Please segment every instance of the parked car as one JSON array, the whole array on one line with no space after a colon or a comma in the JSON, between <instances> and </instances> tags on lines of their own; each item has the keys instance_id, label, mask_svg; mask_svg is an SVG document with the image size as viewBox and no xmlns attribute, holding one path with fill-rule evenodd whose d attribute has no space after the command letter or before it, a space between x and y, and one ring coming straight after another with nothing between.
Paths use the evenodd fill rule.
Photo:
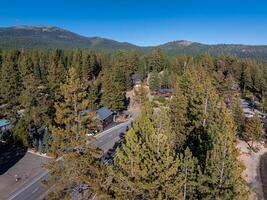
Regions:
<instances>
[{"instance_id":1,"label":"parked car","mask_svg":"<svg viewBox=\"0 0 267 200\"><path fill-rule=\"evenodd\" d=\"M90 133L87 133L87 136L92 136L96 135L99 131L97 129L93 129L88 132Z\"/></svg>"}]
</instances>

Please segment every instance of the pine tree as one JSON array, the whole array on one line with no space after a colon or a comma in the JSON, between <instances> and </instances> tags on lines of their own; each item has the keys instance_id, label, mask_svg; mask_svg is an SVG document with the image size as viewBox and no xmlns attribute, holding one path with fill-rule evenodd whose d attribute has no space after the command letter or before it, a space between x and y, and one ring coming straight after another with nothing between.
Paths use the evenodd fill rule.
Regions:
<instances>
[{"instance_id":1,"label":"pine tree","mask_svg":"<svg viewBox=\"0 0 267 200\"><path fill-rule=\"evenodd\" d=\"M173 149L170 144L172 143L170 137L170 127L167 127L169 123L165 113L161 118L157 112L153 114L151 106L145 105L133 128L129 130L126 135L125 142L120 149L117 149L113 166L110 168L110 172L113 178L113 182L111 184L111 191L116 199L120 199L124 198L131 199L179 199L182 197L181 188L182 188L181 181L181 164L178 158L174 154Z\"/></svg>"},{"instance_id":2,"label":"pine tree","mask_svg":"<svg viewBox=\"0 0 267 200\"><path fill-rule=\"evenodd\" d=\"M251 146L253 149L255 141L256 142L258 142L263 139L263 135L264 131L263 129L263 125L257 113L252 117L247 119L246 123L245 124L245 138L248 142L249 139L251 142Z\"/></svg>"},{"instance_id":3,"label":"pine tree","mask_svg":"<svg viewBox=\"0 0 267 200\"><path fill-rule=\"evenodd\" d=\"M22 145L27 147L30 146L30 142L29 142L30 140L28 131L28 127L24 119L22 117L16 124L12 133L12 135L15 141L21 144Z\"/></svg>"},{"instance_id":4,"label":"pine tree","mask_svg":"<svg viewBox=\"0 0 267 200\"><path fill-rule=\"evenodd\" d=\"M27 80L24 79L27 79L27 75L32 74L34 72L33 69L33 63L31 58L29 54L28 53L24 53L20 55L20 60L19 58L18 66L20 74L20 76L22 80L22 82Z\"/></svg>"},{"instance_id":5,"label":"pine tree","mask_svg":"<svg viewBox=\"0 0 267 200\"><path fill-rule=\"evenodd\" d=\"M238 135L241 139L245 139L245 116L242 108L240 104L240 99L238 98L237 97L232 108L232 111L234 120L237 127L237 131Z\"/></svg>"},{"instance_id":6,"label":"pine tree","mask_svg":"<svg viewBox=\"0 0 267 200\"><path fill-rule=\"evenodd\" d=\"M205 106L204 106L207 95L205 92L204 85L201 79L200 78L201 75L199 71L197 72L192 68L188 68L185 72L181 78L180 85L180 86L188 101L187 112L187 117L188 121L187 122L188 132L192 131L195 128L197 128L201 126L203 122L204 118L204 110ZM199 84L194 84L197 83Z\"/></svg>"},{"instance_id":7,"label":"pine tree","mask_svg":"<svg viewBox=\"0 0 267 200\"><path fill-rule=\"evenodd\" d=\"M170 110L170 115L171 125L172 129L175 134L176 138L175 136L176 149L179 150L182 148L186 140L186 134L185 126L187 123L187 115L186 117L187 111L187 104L188 102L181 89L179 84L179 80L178 79L174 89L174 93L172 99L171 99L169 104Z\"/></svg>"},{"instance_id":8,"label":"pine tree","mask_svg":"<svg viewBox=\"0 0 267 200\"><path fill-rule=\"evenodd\" d=\"M83 53L82 67L81 72L82 72L81 76L82 80L86 81L90 81L95 80L98 74L101 69L100 63L98 62L96 54L92 52L88 52L90 53Z\"/></svg>"},{"instance_id":9,"label":"pine tree","mask_svg":"<svg viewBox=\"0 0 267 200\"><path fill-rule=\"evenodd\" d=\"M138 63L137 69L137 73L140 79L143 81L147 75L148 71L147 66L145 60L146 59L140 59Z\"/></svg>"},{"instance_id":10,"label":"pine tree","mask_svg":"<svg viewBox=\"0 0 267 200\"><path fill-rule=\"evenodd\" d=\"M52 177L49 182L52 185L54 185L52 193L50 195L55 198L68 199L76 192L83 196L83 198L89 198L93 193L98 194L96 187L97 182L98 176L101 172L99 168L100 163L96 157L99 156L99 151L94 147L90 145L90 139L87 135L90 129L92 122L92 116L83 114L83 110L87 109L89 103L87 99L85 90L81 81L78 76L77 71L73 68L70 67L66 83L61 86L61 93L63 97L63 101L55 105L56 109L56 122L57 126L52 129L52 136L53 140L52 145L52 151L57 155L63 158L50 164L49 167Z\"/></svg>"},{"instance_id":11,"label":"pine tree","mask_svg":"<svg viewBox=\"0 0 267 200\"><path fill-rule=\"evenodd\" d=\"M211 72L214 68L213 60L210 54L204 53L206 54L202 55L200 60L202 67L204 67L207 71Z\"/></svg>"},{"instance_id":12,"label":"pine tree","mask_svg":"<svg viewBox=\"0 0 267 200\"><path fill-rule=\"evenodd\" d=\"M131 72L132 73L136 71L137 71L138 68L140 64L140 56L139 52L135 51L134 51L130 53L128 60Z\"/></svg>"},{"instance_id":13,"label":"pine tree","mask_svg":"<svg viewBox=\"0 0 267 200\"><path fill-rule=\"evenodd\" d=\"M116 54L113 60L113 64L112 68L113 72L113 81L119 82L122 87L123 85L124 89L124 90L129 89L131 89L132 85L131 75L133 72L133 62L131 59L130 55L123 51L121 51L119 50Z\"/></svg>"},{"instance_id":14,"label":"pine tree","mask_svg":"<svg viewBox=\"0 0 267 200\"><path fill-rule=\"evenodd\" d=\"M249 87L251 84L251 76L249 66L250 65L246 62L247 63L243 63L241 70L243 71L241 71L240 80L240 86L243 93L245 93L247 88L249 88Z\"/></svg>"},{"instance_id":15,"label":"pine tree","mask_svg":"<svg viewBox=\"0 0 267 200\"><path fill-rule=\"evenodd\" d=\"M212 84L212 80L210 76L206 73L204 69L200 67L198 69L194 67L188 67L185 72L181 78L180 83L180 87L186 97L188 102L187 111L187 132L190 132L195 129L206 126L208 120L212 120L212 114L216 109L218 98L217 92Z\"/></svg>"},{"instance_id":16,"label":"pine tree","mask_svg":"<svg viewBox=\"0 0 267 200\"><path fill-rule=\"evenodd\" d=\"M45 132L43 138L43 142L42 151L40 152L45 153L49 153L51 149L52 138L51 134L48 129L45 129Z\"/></svg>"},{"instance_id":17,"label":"pine tree","mask_svg":"<svg viewBox=\"0 0 267 200\"><path fill-rule=\"evenodd\" d=\"M207 129L212 139L212 149L208 153L205 166L204 175L206 180L204 181L203 185L207 187L207 191L203 193L206 199L241 199L248 199L248 194L242 174L243 167L238 159L238 151L236 145L236 135L234 121L231 114L227 109L223 102L221 102L220 108L218 111L218 116L217 120L210 122Z\"/></svg>"},{"instance_id":18,"label":"pine tree","mask_svg":"<svg viewBox=\"0 0 267 200\"><path fill-rule=\"evenodd\" d=\"M154 91L152 92L157 92L160 88L160 81L158 73L155 71L153 71L150 75L149 80L149 84L150 90Z\"/></svg>"},{"instance_id":19,"label":"pine tree","mask_svg":"<svg viewBox=\"0 0 267 200\"><path fill-rule=\"evenodd\" d=\"M73 53L73 59L71 65L72 68L75 68L76 72L77 73L79 78L82 80L83 80L83 61L82 56L83 58L83 52L80 50L75 50Z\"/></svg>"},{"instance_id":20,"label":"pine tree","mask_svg":"<svg viewBox=\"0 0 267 200\"><path fill-rule=\"evenodd\" d=\"M233 104L234 99L237 95L239 91L238 90L239 88L236 83L233 77L228 73L223 71L219 71L214 75L215 77L216 83L216 87L218 91L220 97L223 98L225 102L229 105Z\"/></svg>"},{"instance_id":21,"label":"pine tree","mask_svg":"<svg viewBox=\"0 0 267 200\"><path fill-rule=\"evenodd\" d=\"M88 88L88 96L89 104L89 108L93 109L97 109L100 101L100 95L101 97L100 91L101 93L100 89L101 89L99 81L94 81L96 82L91 83Z\"/></svg>"},{"instance_id":22,"label":"pine tree","mask_svg":"<svg viewBox=\"0 0 267 200\"><path fill-rule=\"evenodd\" d=\"M50 63L48 66L48 74L47 78L49 87L53 95L55 95L55 99L58 99L59 97L58 95L60 91L60 84L64 82L65 78L66 72L63 59L62 51L60 50L55 50L51 56L50 59Z\"/></svg>"},{"instance_id":23,"label":"pine tree","mask_svg":"<svg viewBox=\"0 0 267 200\"><path fill-rule=\"evenodd\" d=\"M124 109L125 107L125 87L122 82L117 79L113 79L115 78L107 72L105 73L104 73L101 81L102 83L102 91L101 103L105 106L114 111L119 111Z\"/></svg>"},{"instance_id":24,"label":"pine tree","mask_svg":"<svg viewBox=\"0 0 267 200\"><path fill-rule=\"evenodd\" d=\"M267 94L265 97L265 94L262 98L261 102L262 112L267 112Z\"/></svg>"},{"instance_id":25,"label":"pine tree","mask_svg":"<svg viewBox=\"0 0 267 200\"><path fill-rule=\"evenodd\" d=\"M1 103L6 104L8 105L4 108L6 108L4 112L7 115L11 117L15 117L15 115L16 109L14 108L18 103L18 98L20 94L21 86L19 73L18 68L18 54L20 54L16 51L11 51L7 53L6 53L3 60L3 65L1 69L0 86L0 94L2 101Z\"/></svg>"},{"instance_id":26,"label":"pine tree","mask_svg":"<svg viewBox=\"0 0 267 200\"><path fill-rule=\"evenodd\" d=\"M21 107L25 109L24 115L25 121L30 131L30 135L31 137L29 142L31 146L37 145L38 142L40 147L43 139L43 134L37 130L40 128L43 128L50 125L50 117L48 112L51 106L51 101L44 88L41 84L41 80L35 76L33 63L31 59L28 54L24 53L21 58L19 64L20 68L20 72L22 79L22 91L19 99Z\"/></svg>"},{"instance_id":27,"label":"pine tree","mask_svg":"<svg viewBox=\"0 0 267 200\"><path fill-rule=\"evenodd\" d=\"M170 88L171 82L170 78L170 74L169 71L165 70L164 70L162 75L160 77L160 87L163 88Z\"/></svg>"},{"instance_id":28,"label":"pine tree","mask_svg":"<svg viewBox=\"0 0 267 200\"><path fill-rule=\"evenodd\" d=\"M161 50L159 49L154 49L151 53L148 58L148 66L151 71L155 71L158 72L162 71L165 67L165 63L166 61L164 56Z\"/></svg>"},{"instance_id":29,"label":"pine tree","mask_svg":"<svg viewBox=\"0 0 267 200\"><path fill-rule=\"evenodd\" d=\"M142 84L140 85L142 86L136 87L134 88L134 92L133 96L134 102L135 102L140 105L143 105L146 101L147 103L148 97L148 92L146 87Z\"/></svg>"},{"instance_id":30,"label":"pine tree","mask_svg":"<svg viewBox=\"0 0 267 200\"><path fill-rule=\"evenodd\" d=\"M33 72L35 77L39 80L44 80L43 72L44 68L43 70L42 67L40 64L41 56L39 51L38 50L34 50L32 53L31 58L32 58L33 66Z\"/></svg>"},{"instance_id":31,"label":"pine tree","mask_svg":"<svg viewBox=\"0 0 267 200\"><path fill-rule=\"evenodd\" d=\"M197 167L197 159L193 157L192 153L190 151L188 147L184 152L184 156L182 156L181 161L181 167L183 175L183 179L182 183L183 183L182 187L183 197L184 200L191 199L197 199L197 191L199 183L199 181L197 175L198 168Z\"/></svg>"}]
</instances>

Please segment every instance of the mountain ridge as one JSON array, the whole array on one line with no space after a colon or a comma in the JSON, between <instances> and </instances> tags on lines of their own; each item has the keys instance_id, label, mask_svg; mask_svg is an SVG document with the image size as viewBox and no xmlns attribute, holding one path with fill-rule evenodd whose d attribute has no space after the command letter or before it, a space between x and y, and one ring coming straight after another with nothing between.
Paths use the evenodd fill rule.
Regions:
<instances>
[{"instance_id":1,"label":"mountain ridge","mask_svg":"<svg viewBox=\"0 0 267 200\"><path fill-rule=\"evenodd\" d=\"M168 42L160 45L150 46L140 46L126 42L121 42L111 39L96 36L90 37L85 36L54 26L31 26L19 25L21 26L0 27L0 49L15 48L36 48L40 49L44 48L49 49L53 48L72 49L74 48L91 49L107 51L115 51L120 49L125 50L136 50L144 52L147 52L155 48L160 48L169 55L182 54L198 54L209 53L215 56L224 55L229 55L238 56L242 58L252 58L261 59L267 61L267 45L258 45L236 44L206 44L185 40L177 40Z\"/></svg>"}]
</instances>

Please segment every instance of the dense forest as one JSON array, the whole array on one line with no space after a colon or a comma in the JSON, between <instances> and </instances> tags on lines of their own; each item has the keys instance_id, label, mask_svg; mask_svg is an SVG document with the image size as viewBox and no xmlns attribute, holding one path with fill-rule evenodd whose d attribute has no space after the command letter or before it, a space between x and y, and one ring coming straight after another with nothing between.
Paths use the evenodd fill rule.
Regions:
<instances>
[{"instance_id":1,"label":"dense forest","mask_svg":"<svg viewBox=\"0 0 267 200\"><path fill-rule=\"evenodd\" d=\"M241 199L248 199L249 193L242 176L243 166L238 159L239 153L236 145L238 139L249 139L253 138L246 129L246 123L240 108L240 98L253 99L259 109L267 112L267 64L258 61L227 56L216 57L206 54L195 56L167 56L159 49L155 49L148 55L135 51L118 51L114 54L94 52L87 50L4 50L0 52L0 118L12 120L12 131L1 135L1 139L20 144L57 157L65 157L47 166L51 171L51 177L47 184L55 186L48 198L55 199L70 199L74 192L79 194L83 199L89 199L95 195L100 199ZM112 163L105 165L101 162L101 151L88 143L92 139L85 134L95 125L93 115L83 116L82 111L89 108L94 109L104 106L118 113L127 109L130 100L126 98L126 92L133 89L132 75L137 74L141 81L141 89L135 91L137 103L141 105L141 111L135 122L126 134L123 142L117 149ZM170 89L172 93L171 99L156 95L161 89ZM152 101L147 98L148 92L155 96ZM259 123L256 115L251 124Z\"/></svg>"}]
</instances>

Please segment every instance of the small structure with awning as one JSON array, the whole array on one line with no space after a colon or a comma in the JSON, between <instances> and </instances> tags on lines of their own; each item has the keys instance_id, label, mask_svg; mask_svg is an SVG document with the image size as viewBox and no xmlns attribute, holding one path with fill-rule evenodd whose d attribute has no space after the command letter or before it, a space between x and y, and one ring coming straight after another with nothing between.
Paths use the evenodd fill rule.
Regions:
<instances>
[{"instance_id":1,"label":"small structure with awning","mask_svg":"<svg viewBox=\"0 0 267 200\"><path fill-rule=\"evenodd\" d=\"M0 130L3 131L8 130L10 128L11 122L9 120L5 119L0 119Z\"/></svg>"}]
</instances>

